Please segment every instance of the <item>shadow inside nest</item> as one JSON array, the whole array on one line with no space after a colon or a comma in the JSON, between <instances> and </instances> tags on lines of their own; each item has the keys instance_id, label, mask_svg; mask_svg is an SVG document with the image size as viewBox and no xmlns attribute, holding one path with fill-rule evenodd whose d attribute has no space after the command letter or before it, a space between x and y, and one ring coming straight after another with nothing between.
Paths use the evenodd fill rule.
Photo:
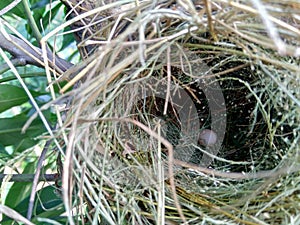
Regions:
<instances>
[{"instance_id":1,"label":"shadow inside nest","mask_svg":"<svg viewBox=\"0 0 300 225\"><path fill-rule=\"evenodd\" d=\"M267 102L268 96L264 91L263 84L258 81L262 79L250 66L246 66L239 69L221 76L216 77L220 85L225 100L227 120L226 125L226 130L221 149L217 156L223 160L216 159L207 166L219 169L225 168L230 171L235 172L251 172L254 166L258 170L264 170L274 168L280 160L279 153L275 151L270 144L268 125L260 110L257 100L247 86L248 84L251 89L257 90L257 95L259 95L261 102ZM189 140L183 140L181 134L181 124L177 109L173 106L172 101L168 102L167 110L165 114L163 113L166 105L166 100L158 97L147 97L138 101L134 108L131 109L131 114L133 118L145 124L148 124L148 120L159 119L162 127L162 137L166 138L175 148L175 158L181 160L195 164L200 165L204 153L197 148L206 148L198 142L196 146L188 146ZM202 88L189 77L176 67L171 67L172 81L179 84L188 94L193 101L197 110L197 118L199 125L194 132L198 134L201 129L211 129L212 118L211 117L211 111L208 103L209 101ZM292 128L288 126L284 126L280 131L281 137L275 137L273 141L277 145L276 148L284 150L288 147L286 143L282 141L282 135L292 139L291 133ZM223 70L238 67L244 64L242 61L231 61L223 66L218 66L212 72L217 73ZM213 67L223 59L222 56L210 58L206 56L206 62L209 67ZM167 71L166 67L162 67L160 71L156 71L151 75L154 77L163 78L167 76ZM276 121L278 113L271 105L270 112L270 120ZM192 153L189 157L185 157L178 146L183 146L189 154ZM229 161L242 162L241 164L235 163Z\"/></svg>"},{"instance_id":2,"label":"shadow inside nest","mask_svg":"<svg viewBox=\"0 0 300 225\"><path fill-rule=\"evenodd\" d=\"M223 142L223 146L219 156L227 160L239 162L249 162L248 165L229 164L219 160L215 160L212 166L216 168L225 168L230 171L235 172L251 172L255 167L255 171L272 169L281 161L281 156L285 154L288 149L288 144L282 140L284 136L289 139L293 139L292 132L293 128L287 125L283 126L275 132L281 135L272 137L272 145L270 139L271 132L268 127L268 122L273 124L281 118L279 111L269 102L270 97L266 91L262 80L267 79L260 73L258 68L252 69L250 65L226 74L219 77L219 83L222 89L226 104L227 119L225 136ZM214 73L238 67L244 63L240 61L231 61L214 69ZM258 101L251 92L249 88L258 96L262 104L269 105L268 118L266 119L262 112ZM213 66L222 60L224 56L207 61L208 66ZM274 152L274 148L280 150Z\"/></svg>"}]
</instances>

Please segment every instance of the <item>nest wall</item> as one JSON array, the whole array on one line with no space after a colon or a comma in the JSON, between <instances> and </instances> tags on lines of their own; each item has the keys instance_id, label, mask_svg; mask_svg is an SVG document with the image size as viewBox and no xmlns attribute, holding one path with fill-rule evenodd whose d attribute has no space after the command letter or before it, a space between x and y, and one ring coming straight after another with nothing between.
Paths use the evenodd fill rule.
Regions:
<instances>
[{"instance_id":1,"label":"nest wall","mask_svg":"<svg viewBox=\"0 0 300 225\"><path fill-rule=\"evenodd\" d=\"M299 4L294 2L264 1L260 3L264 10L256 7L257 1L184 1L119 1L97 5L94 15L84 18L88 25L81 31L80 44L83 61L72 69L72 79L80 80L73 92L73 100L67 124L72 124L69 132L74 138L67 144L72 146L73 196L81 196L73 204L81 209L86 221L97 218L103 224L151 224L155 223L178 224L186 220L188 224L215 223L242 224L273 224L292 223L299 211L299 178L297 172L299 168L299 97ZM217 133L218 141L212 146L206 146L198 140L203 129L210 129ZM90 35L82 36L88 28L97 30ZM190 105L194 107L195 111L189 110ZM188 100L182 99L183 92Z\"/></svg>"}]
</instances>

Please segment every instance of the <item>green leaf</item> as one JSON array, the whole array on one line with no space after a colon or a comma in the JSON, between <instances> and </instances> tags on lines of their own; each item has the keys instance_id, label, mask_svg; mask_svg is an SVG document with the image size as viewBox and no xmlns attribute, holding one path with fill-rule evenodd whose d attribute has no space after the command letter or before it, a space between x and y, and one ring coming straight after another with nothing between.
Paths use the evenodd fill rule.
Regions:
<instances>
[{"instance_id":1,"label":"green leaf","mask_svg":"<svg viewBox=\"0 0 300 225\"><path fill-rule=\"evenodd\" d=\"M66 221L65 218L59 216L65 211L63 206L63 202L61 197L54 186L47 186L38 191L37 190L35 201L32 221L36 224L46 224L44 223L38 223L38 218L44 218L51 219L55 221L60 221L58 220ZM27 213L30 195L32 186L32 182L15 182L10 189L6 197L5 201L5 205L13 209L25 217L26 217ZM23 172L25 174L34 173L36 166L36 162L31 162L33 163L28 163ZM9 224L13 224L13 220L5 216L1 222L3 225Z\"/></svg>"},{"instance_id":2,"label":"green leaf","mask_svg":"<svg viewBox=\"0 0 300 225\"><path fill-rule=\"evenodd\" d=\"M24 18L27 16L24 13L22 2L22 1L18 4L12 9L5 14L6 15L12 16L13 14L18 16L22 18ZM0 10L4 9L7 6L15 0L1 0L0 3Z\"/></svg>"},{"instance_id":3,"label":"green leaf","mask_svg":"<svg viewBox=\"0 0 300 225\"><path fill-rule=\"evenodd\" d=\"M31 3L31 10L39 9L41 8L45 8L48 4L52 3L50 4L54 4L54 2L58 1L56 0L32 0L30 1Z\"/></svg>"},{"instance_id":4,"label":"green leaf","mask_svg":"<svg viewBox=\"0 0 300 225\"><path fill-rule=\"evenodd\" d=\"M50 1L48 0L45 1L34 1L32 2L36 2L31 5L32 14L39 31L47 31L45 30L49 29L49 24L52 23L53 20L59 11L59 10L62 6L62 3L56 4L52 1L51 4L51 8L46 10L46 6L48 5ZM32 28L31 28L28 23L27 27L27 31L32 35ZM39 43L35 43L33 44L37 44Z\"/></svg>"},{"instance_id":5,"label":"green leaf","mask_svg":"<svg viewBox=\"0 0 300 225\"><path fill-rule=\"evenodd\" d=\"M0 142L0 166L2 162L5 163L7 162L5 161L11 158L9 154L6 150L4 146L4 144L3 146Z\"/></svg>"},{"instance_id":6,"label":"green leaf","mask_svg":"<svg viewBox=\"0 0 300 225\"><path fill-rule=\"evenodd\" d=\"M32 146L36 143L35 138L40 135L46 131L44 125L40 119L35 119L25 133L22 133L22 129L28 118L26 115L22 114L11 118L4 118L0 119L0 143L5 146L8 146L13 145L17 147L18 151L26 149Z\"/></svg>"},{"instance_id":7,"label":"green leaf","mask_svg":"<svg viewBox=\"0 0 300 225\"><path fill-rule=\"evenodd\" d=\"M62 213L65 212L62 199L60 195L57 193L57 189L55 187L51 186L47 186L38 191L37 190L35 201L32 222L36 222L38 217L39 218L44 218L57 220ZM12 208L16 211L25 217L26 217L27 213L30 195L30 190L27 194L28 196L22 200L18 199L18 204L17 204ZM6 220L8 219L7 217ZM44 224L46 223L41 223Z\"/></svg>"},{"instance_id":8,"label":"green leaf","mask_svg":"<svg viewBox=\"0 0 300 225\"><path fill-rule=\"evenodd\" d=\"M32 139L28 138L26 138L14 145L14 153L19 152L21 152L34 146L37 144L38 144L39 140Z\"/></svg>"},{"instance_id":9,"label":"green leaf","mask_svg":"<svg viewBox=\"0 0 300 225\"><path fill-rule=\"evenodd\" d=\"M27 69L27 73L25 74L21 74L19 75L23 78L28 78L45 77L45 72L36 72L28 71L28 68L25 69ZM17 80L16 76L12 75L11 76L7 76L0 79L0 84L6 82Z\"/></svg>"},{"instance_id":10,"label":"green leaf","mask_svg":"<svg viewBox=\"0 0 300 225\"><path fill-rule=\"evenodd\" d=\"M58 192L58 191L55 187L51 186L48 186L37 192L38 197L36 200L35 209L35 213L34 211L33 215L42 217L51 218L58 216L65 211L63 206L63 202L61 197Z\"/></svg>"},{"instance_id":11,"label":"green leaf","mask_svg":"<svg viewBox=\"0 0 300 225\"><path fill-rule=\"evenodd\" d=\"M41 19L43 26L43 27L44 28L40 27L40 23L37 23L40 29L45 29L49 26L49 23L51 23L59 11L62 6L62 3L60 3L50 9L52 10L48 10L44 15L41 16L43 17L39 18L40 19L35 21L40 21ZM36 17L35 18L36 20Z\"/></svg>"},{"instance_id":12,"label":"green leaf","mask_svg":"<svg viewBox=\"0 0 300 225\"><path fill-rule=\"evenodd\" d=\"M21 88L13 85L3 84L1 85L0 86L0 113L14 106L20 105L28 101L28 97L25 91Z\"/></svg>"},{"instance_id":13,"label":"green leaf","mask_svg":"<svg viewBox=\"0 0 300 225\"><path fill-rule=\"evenodd\" d=\"M29 197L31 190L32 182L15 182L11 187L5 199L5 205L14 209L17 205L19 205L21 201L22 201L26 198ZM34 173L35 172L36 162L28 162L25 168L24 169L23 173L26 174Z\"/></svg>"},{"instance_id":14,"label":"green leaf","mask_svg":"<svg viewBox=\"0 0 300 225\"><path fill-rule=\"evenodd\" d=\"M74 42L75 42L74 34L73 33L70 33L63 35L63 39L61 48L57 51L62 51ZM69 32L71 29L68 27L64 29L64 32Z\"/></svg>"},{"instance_id":15,"label":"green leaf","mask_svg":"<svg viewBox=\"0 0 300 225\"><path fill-rule=\"evenodd\" d=\"M35 1L31 1L31 10L39 9L44 8L45 8L46 5L50 3L50 0L38 0L40 1L33 0Z\"/></svg>"}]
</instances>

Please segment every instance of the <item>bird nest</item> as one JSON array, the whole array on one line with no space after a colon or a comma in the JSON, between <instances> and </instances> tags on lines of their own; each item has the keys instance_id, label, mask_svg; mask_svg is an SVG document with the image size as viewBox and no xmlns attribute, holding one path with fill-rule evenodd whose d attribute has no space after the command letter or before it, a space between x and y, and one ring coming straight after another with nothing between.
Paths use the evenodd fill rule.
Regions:
<instances>
[{"instance_id":1,"label":"bird nest","mask_svg":"<svg viewBox=\"0 0 300 225\"><path fill-rule=\"evenodd\" d=\"M299 45L299 4L293 1L229 1L223 0L203 1L131 1L127 0L101 5L77 18L91 21L85 28L98 30L79 44L86 59L65 73L71 79L61 91L64 92L75 83L75 88L65 94L73 98L63 131L67 134L63 176L64 201L70 216L73 208L78 208L76 220L97 221L102 224L179 224L185 222L189 224L258 224L291 223L299 219L299 175L299 124L300 120L299 59L300 50ZM94 20L99 14L107 16Z\"/></svg>"}]
</instances>

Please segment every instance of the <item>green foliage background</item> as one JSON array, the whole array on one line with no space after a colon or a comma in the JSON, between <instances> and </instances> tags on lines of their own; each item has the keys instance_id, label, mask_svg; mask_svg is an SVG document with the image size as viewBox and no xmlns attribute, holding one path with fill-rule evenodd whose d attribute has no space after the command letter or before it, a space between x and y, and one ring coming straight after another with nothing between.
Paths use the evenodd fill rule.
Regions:
<instances>
[{"instance_id":1,"label":"green foliage background","mask_svg":"<svg viewBox=\"0 0 300 225\"><path fill-rule=\"evenodd\" d=\"M38 158L45 143L43 138L47 133L43 122L37 117L26 130L22 132L23 127L35 110L26 93L15 76L11 71L2 70L0 76L0 174L11 172L13 173L34 174ZM58 217L64 212L64 209L59 191L52 185L45 183L39 187L35 204L32 221L37 224L48 224L57 221L64 223L66 219ZM40 32L44 35L64 20L65 15L64 11L64 7L59 1L39 0L28 1L35 22ZM1 185L1 204L10 207L25 217L26 216L32 184L31 182L19 182L11 183L3 182ZM35 66L28 65L21 67L17 67L18 71L32 95L40 106L48 102L51 98L47 88L47 81L44 69L39 68ZM39 46L27 18L24 7L25 0L1 17L8 22L22 34L29 41L34 45ZM61 57L74 62L78 59L78 54L72 34L68 34L59 37L50 44L50 48L55 49ZM55 152L51 151L46 161L42 172L56 172L55 163ZM56 123L56 118L51 110L42 111L50 125L54 126ZM2 216L0 224L16 224L13 220L8 217ZM3 9L14 0L0 1L0 10ZM0 65L5 65L4 60L0 57Z\"/></svg>"}]
</instances>

